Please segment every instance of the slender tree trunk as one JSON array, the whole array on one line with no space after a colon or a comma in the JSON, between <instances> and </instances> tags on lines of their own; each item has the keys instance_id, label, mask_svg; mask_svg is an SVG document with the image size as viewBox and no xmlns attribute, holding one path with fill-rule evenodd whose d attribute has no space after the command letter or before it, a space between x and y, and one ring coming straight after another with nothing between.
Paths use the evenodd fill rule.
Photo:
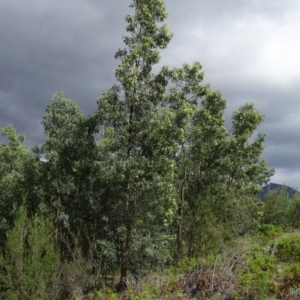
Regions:
<instances>
[{"instance_id":1,"label":"slender tree trunk","mask_svg":"<svg viewBox=\"0 0 300 300\"><path fill-rule=\"evenodd\" d=\"M182 252L182 223L184 207L185 197L185 191L187 176L187 170L185 165L184 165L186 157L185 146L183 143L181 146L182 156L183 154L183 159L182 163L184 168L182 181L180 191L180 201L178 209L178 213L179 221L177 233L177 261L179 262Z\"/></svg>"},{"instance_id":2,"label":"slender tree trunk","mask_svg":"<svg viewBox=\"0 0 300 300\"><path fill-rule=\"evenodd\" d=\"M56 215L56 221L55 236L56 242L58 242L59 230L59 218L60 214L61 202L61 195L59 195L58 198L57 210Z\"/></svg>"},{"instance_id":3,"label":"slender tree trunk","mask_svg":"<svg viewBox=\"0 0 300 300\"><path fill-rule=\"evenodd\" d=\"M185 197L185 189L186 173L186 169L184 172L184 180L181 186L180 199L180 205L178 210L179 220L177 235L177 261L179 261L182 253L182 222L184 205Z\"/></svg>"},{"instance_id":4,"label":"slender tree trunk","mask_svg":"<svg viewBox=\"0 0 300 300\"><path fill-rule=\"evenodd\" d=\"M121 270L119 286L119 291L123 291L127 289L127 279L128 269L127 260L125 256L128 249L128 245L129 225L129 202L125 194L126 199L124 205L125 205L124 210L124 221L125 229L121 242Z\"/></svg>"},{"instance_id":5,"label":"slender tree trunk","mask_svg":"<svg viewBox=\"0 0 300 300\"><path fill-rule=\"evenodd\" d=\"M121 268L120 281L118 285L119 291L123 291L127 289L127 283L128 265L126 257L126 253L128 249L128 241L130 233L129 207L129 203L130 185L129 183L130 179L130 172L128 169L126 176L126 182L124 192L124 206L123 219L124 231L120 246L121 250ZM129 158L131 154L132 132L132 125L134 110L134 105L132 104L130 105L129 126L128 130L129 134L129 141L127 151L127 158Z\"/></svg>"},{"instance_id":6,"label":"slender tree trunk","mask_svg":"<svg viewBox=\"0 0 300 300\"><path fill-rule=\"evenodd\" d=\"M82 180L79 180L81 181L77 184L78 188L76 194L75 212L75 218L73 231L76 235L78 238L79 216L79 211L80 201L80 197L82 190Z\"/></svg>"}]
</instances>

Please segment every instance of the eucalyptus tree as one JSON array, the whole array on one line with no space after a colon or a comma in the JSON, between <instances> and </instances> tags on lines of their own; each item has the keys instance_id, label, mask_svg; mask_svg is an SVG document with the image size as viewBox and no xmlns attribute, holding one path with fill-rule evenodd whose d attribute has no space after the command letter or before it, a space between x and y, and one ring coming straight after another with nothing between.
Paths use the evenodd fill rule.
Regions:
<instances>
[{"instance_id":1,"label":"eucalyptus tree","mask_svg":"<svg viewBox=\"0 0 300 300\"><path fill-rule=\"evenodd\" d=\"M264 116L250 103L246 103L237 110L233 112L232 119L232 128L230 136L227 142L227 150L229 161L229 174L227 184L228 188L235 187L242 191L246 191L254 196L259 191L261 186L267 183L274 172L274 168L268 168L266 160L261 158L261 155L264 149L264 143L266 139L266 135L260 133L250 142L255 131L264 119Z\"/></svg>"},{"instance_id":2,"label":"eucalyptus tree","mask_svg":"<svg viewBox=\"0 0 300 300\"><path fill-rule=\"evenodd\" d=\"M27 197L30 192L30 188L26 187L24 184L26 168L34 158L33 156L23 143L25 139L24 135L18 135L15 128L11 125L1 128L1 135L5 136L7 140L7 143L0 143L0 184L1 196L0 203L1 219L0 226L1 234L4 234L7 229L13 224L13 205L18 206L27 201Z\"/></svg>"},{"instance_id":3,"label":"eucalyptus tree","mask_svg":"<svg viewBox=\"0 0 300 300\"><path fill-rule=\"evenodd\" d=\"M94 128L90 129L89 120L85 118L83 113L76 103L71 100L64 97L61 92L54 95L51 102L47 106L45 114L42 122L47 136L40 150L45 156L46 163L44 169L45 183L44 187L46 195L46 210L49 209L55 222L57 235L61 229L67 229L74 234L78 234L91 220L92 211L91 210L92 197L91 193L92 189L93 163L95 159L95 146L93 134Z\"/></svg>"},{"instance_id":4,"label":"eucalyptus tree","mask_svg":"<svg viewBox=\"0 0 300 300\"><path fill-rule=\"evenodd\" d=\"M249 231L258 226L259 220L259 213L261 210L261 204L256 198L256 194L260 191L262 186L266 184L274 174L275 170L269 167L266 160L261 157L264 147L264 143L266 139L266 135L259 132L255 138L254 133L265 117L255 108L253 104L247 103L232 113L232 128L226 145L227 163L224 168L226 169L226 189L228 195L232 195L233 190L235 195L230 197L231 201L227 201L226 205L223 205L220 216L220 220L231 222L238 233L244 233Z\"/></svg>"},{"instance_id":5,"label":"eucalyptus tree","mask_svg":"<svg viewBox=\"0 0 300 300\"><path fill-rule=\"evenodd\" d=\"M219 240L222 227L232 228L228 234L233 234L233 231L243 233L257 225L259 205L253 197L259 190L263 184L267 182L274 173L273 169L268 167L266 161L260 157L264 148L265 135L260 134L251 142L252 135L263 119L262 113L256 110L253 104L246 104L232 114L232 130L228 131L225 126L225 115L226 101L220 93L207 90L206 94L202 97L200 106L193 114L191 118L191 128L187 144L185 148L185 159L182 163L184 168L185 181L184 198L181 205L185 205L185 214L180 213L184 236L178 239L178 246L184 240L187 246L189 255L195 254L196 248L204 250L206 243L217 248L213 240L215 235Z\"/></svg>"},{"instance_id":6,"label":"eucalyptus tree","mask_svg":"<svg viewBox=\"0 0 300 300\"><path fill-rule=\"evenodd\" d=\"M135 9L135 15L125 17L128 23L127 30L131 35L124 38L126 49L116 52L116 58L120 58L121 63L114 73L119 84L106 91L98 101L98 109L97 113L100 125L105 127L105 138L112 139L107 145L113 159L109 170L114 178L115 186L110 188L111 197L105 201L116 201L114 206L116 215L118 216L113 229L117 235L117 247L120 251L120 262L121 268L120 289L126 288L126 281L129 268L134 269L138 263L133 263L133 257L142 257L140 263L147 263L151 257L160 259L157 249L162 248L161 238L163 231L167 236L168 230L168 214L172 215L176 203L172 184L173 162L169 157L173 149L173 144L164 139L168 128L170 129L171 118L170 111L166 109L160 111L157 107L165 98L164 94L167 83L165 74L161 73L157 75L151 74L152 66L159 62L159 49L164 49L172 37L165 25L160 26L156 23L165 21L166 14L163 2L159 0L134 0L131 6Z\"/></svg>"},{"instance_id":7,"label":"eucalyptus tree","mask_svg":"<svg viewBox=\"0 0 300 300\"><path fill-rule=\"evenodd\" d=\"M195 246L203 249L203 241L205 236L210 236L208 220L213 220L213 216L211 212L217 198L216 195L220 193L224 184L224 173L223 168L225 152L224 147L228 133L224 123L225 121L224 114L226 102L219 92L213 91L207 87L206 92L202 97L198 107L194 112L190 119L190 129L187 146L184 148L186 160L183 163L185 179L185 196L181 206L185 206L185 215L181 214L181 219L183 230L181 241L178 238L178 245L184 241L188 250L189 255L193 255Z\"/></svg>"},{"instance_id":8,"label":"eucalyptus tree","mask_svg":"<svg viewBox=\"0 0 300 300\"><path fill-rule=\"evenodd\" d=\"M120 267L120 289L126 288L127 271L162 265L168 256L168 241L175 239L174 220L177 228L177 245L179 254L182 241L182 223L185 215L189 216L200 211L196 207L211 194L216 194L208 205L210 210L220 202L217 196L229 186L229 182L234 181L237 189L240 174L244 171L242 187L258 184L268 179L271 174L264 162L258 158L262 150L261 145L264 139L258 139L256 148L245 152L236 160L232 154L237 150L232 142L238 138L240 150L245 149L244 145L249 138L248 129L254 128L252 119L248 125L239 125L236 112L233 124L234 130L232 136L226 129L224 123L224 111L226 103L220 93L211 91L209 87L202 84L203 76L201 65L196 61L192 66L184 64L182 68L163 67L156 75L152 71L152 67L159 62L160 50L166 48L172 36L163 22L167 15L163 0L133 0L131 7L135 9L135 15L126 17L128 36L124 37L125 49L118 50L115 57L122 61L115 71L117 84L106 90L98 101L98 109L94 116L102 133L102 138L98 143L99 159L98 163L102 172L99 182L103 188L99 201L103 214L102 221L108 236L113 237L112 242ZM252 112L246 109L241 112L247 116ZM253 156L244 162L243 156ZM201 108L196 107L200 102ZM187 212L183 213L186 206Z\"/></svg>"},{"instance_id":9,"label":"eucalyptus tree","mask_svg":"<svg viewBox=\"0 0 300 300\"><path fill-rule=\"evenodd\" d=\"M103 153L107 153L110 163L106 168L106 176L114 185L108 185L107 198L102 200L110 203L115 212L111 230L115 232L116 240L115 246L120 250L119 257L121 269L120 284L121 289L126 288L126 281L128 270L141 269L145 266L153 267L162 265L168 257L168 243L174 236L171 225L177 210L178 198L176 183L177 170L176 159L180 144L184 144L185 136L185 127L192 112L196 109L197 99L203 95L206 89L200 83L203 77L200 64L196 63L191 66L186 64L181 68L173 68L163 67L156 75L152 71L153 65L158 63L160 58L159 51L165 48L172 37L166 26L161 24L167 16L163 0L134 0L131 6L136 10L134 16L126 16L128 24L127 29L130 35L124 38L126 48L117 52L115 57L120 59L121 63L115 71L116 78L119 83L106 91L98 101L98 107L97 116L101 127L105 133L100 143Z\"/></svg>"}]
</instances>

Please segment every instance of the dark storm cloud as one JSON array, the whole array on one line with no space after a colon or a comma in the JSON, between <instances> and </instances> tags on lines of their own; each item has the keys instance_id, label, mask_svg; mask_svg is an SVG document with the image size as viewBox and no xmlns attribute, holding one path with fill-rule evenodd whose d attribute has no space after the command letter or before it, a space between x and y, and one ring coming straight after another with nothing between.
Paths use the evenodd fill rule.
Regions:
<instances>
[{"instance_id":1,"label":"dark storm cloud","mask_svg":"<svg viewBox=\"0 0 300 300\"><path fill-rule=\"evenodd\" d=\"M87 113L91 113L95 108L96 98L100 96L103 89L110 87L114 79L113 70L117 63L113 57L116 50L122 46L121 36L124 32L124 16L127 6L122 9L117 9L118 5L117 1L108 1L109 5L90 1L66 1L62 3L58 1L26 1L18 0L13 2L6 1L0 5L0 65L0 127L12 122L18 130L25 133L29 144L42 141L42 129L40 124L46 105L51 99L52 94L62 89L66 96L71 98L79 104Z\"/></svg>"},{"instance_id":2,"label":"dark storm cloud","mask_svg":"<svg viewBox=\"0 0 300 300\"><path fill-rule=\"evenodd\" d=\"M289 183L293 186L300 186L300 167L299 163L300 143L298 128L300 128L300 102L298 98L300 91L300 40L298 36L300 28L299 3L293 0L282 1L262 0L243 1L237 0L190 0L184 1L166 0L168 15L167 24L174 36L167 50L163 51L161 63L155 69L159 69L162 65L179 66L185 62L191 63L196 60L201 62L205 75L204 83L209 83L213 89L220 90L227 100L226 123L230 127L230 117L233 110L238 109L244 102L252 102L265 116L265 121L256 132L265 132L268 136L264 156L277 171L274 181ZM40 123L46 107L54 93L61 90L65 92L65 97L75 100L87 115L96 109L95 99L100 97L104 89L108 88L115 82L113 71L119 62L113 58L116 50L123 47L122 36L126 34L124 16L133 11L128 8L131 0L66 0L62 1L54 0L5 0L0 2L0 127L13 123L18 132L26 135L28 145L43 142L43 130Z\"/></svg>"}]
</instances>

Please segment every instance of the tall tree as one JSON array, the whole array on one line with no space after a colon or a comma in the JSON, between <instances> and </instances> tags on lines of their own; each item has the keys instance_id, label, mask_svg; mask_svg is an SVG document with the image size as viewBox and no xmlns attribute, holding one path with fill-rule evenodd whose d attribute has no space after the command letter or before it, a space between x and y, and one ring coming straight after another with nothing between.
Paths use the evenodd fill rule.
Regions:
<instances>
[{"instance_id":1,"label":"tall tree","mask_svg":"<svg viewBox=\"0 0 300 300\"><path fill-rule=\"evenodd\" d=\"M260 190L260 186L267 183L274 172L273 168L268 168L266 160L261 158L261 155L264 149L264 143L267 135L259 133L252 143L250 141L255 131L264 119L264 116L250 103L246 103L237 110L233 112L232 119L232 128L230 137L227 142L227 150L228 158L230 158L229 168L228 187L234 186L244 191L247 190L250 194L254 195Z\"/></svg>"},{"instance_id":2,"label":"tall tree","mask_svg":"<svg viewBox=\"0 0 300 300\"><path fill-rule=\"evenodd\" d=\"M104 133L99 145L104 160L99 162L102 166L105 190L102 195L101 206L110 216L113 210L112 222L107 221L108 232L115 232L115 247L119 250L120 272L120 289L126 288L127 271L142 267L151 261L151 267L164 259L163 253L167 254L164 248L171 229L169 219L177 219L177 245L179 254L182 241L182 225L184 206L189 203L190 214L199 203L210 194L215 194L213 202L208 204L210 210L221 203L215 193L226 190L228 179L235 175L234 162L231 155L234 151L231 141L235 139L231 138L224 124L225 101L218 92L213 92L201 83L204 77L198 61L191 66L184 64L182 68L173 68L164 67L156 74L152 74L152 67L159 62L159 51L166 47L171 38L166 26L161 24L167 16L163 0L134 0L131 6L135 9L135 15L126 17L128 35L124 39L126 48L118 51L115 56L122 61L114 73L119 84L106 91L98 101L98 109L96 115L100 127ZM253 157L248 164L241 159L239 161L240 170L255 170L254 162L262 166L259 170L263 173L259 179L258 169L251 178L244 181L243 186L248 184L247 180L255 185L267 179L270 174L266 166L258 157L262 150L260 139ZM234 114L234 135L245 143L249 137L248 131L258 125L260 118L256 118L254 124L250 119L244 126L237 122ZM245 109L245 116L251 115L251 110ZM246 127L245 131L240 132L235 129ZM141 257L140 261L132 258ZM201 107L197 109L199 102Z\"/></svg>"},{"instance_id":3,"label":"tall tree","mask_svg":"<svg viewBox=\"0 0 300 300\"><path fill-rule=\"evenodd\" d=\"M185 198L182 204L185 206L185 215L181 217L184 229L184 239L187 245L189 255L193 255L195 243L201 248L203 242L203 238L206 234L208 226L207 221L212 218L210 206L213 204L212 196L222 190L223 180L224 147L228 134L224 122L224 111L226 106L226 102L219 92L214 92L207 88L205 94L202 98L198 108L194 113L190 119L191 126L189 137L189 141L185 146L185 160L183 165L186 179L185 182ZM211 199L211 203L206 202L208 198Z\"/></svg>"},{"instance_id":4,"label":"tall tree","mask_svg":"<svg viewBox=\"0 0 300 300\"><path fill-rule=\"evenodd\" d=\"M119 218L111 225L119 238L120 264L121 268L120 289L126 288L126 281L128 270L140 269L147 264L151 266L160 265L167 257L168 240L171 236L170 225L176 209L177 196L174 184L174 176L175 168L174 157L177 151L176 136L179 130L174 130L173 124L177 122L178 116L168 104L170 99L165 95L168 81L172 73L168 68L164 68L156 75L152 73L152 68L159 60L159 50L165 48L172 37L166 26L161 24L166 17L164 2L160 0L134 0L132 6L135 10L134 16L126 16L127 30L131 34L124 38L126 49L117 51L116 58L120 59L121 63L116 70L115 74L119 84L106 91L98 101L98 116L99 124L105 128L104 142L110 156L111 164L109 171L116 185L109 187L109 198L105 200L110 202Z\"/></svg>"},{"instance_id":5,"label":"tall tree","mask_svg":"<svg viewBox=\"0 0 300 300\"><path fill-rule=\"evenodd\" d=\"M91 190L95 149L93 133L94 128L90 129L89 119L86 120L83 113L75 102L69 99L64 98L63 93L58 93L53 96L51 103L47 105L45 114L42 122L47 136L41 150L45 155L47 162L44 168L46 199L48 209L54 213L57 235L60 229L66 228L74 234L79 233L79 230L84 228L87 223L91 222Z\"/></svg>"},{"instance_id":6,"label":"tall tree","mask_svg":"<svg viewBox=\"0 0 300 300\"><path fill-rule=\"evenodd\" d=\"M23 143L25 139L24 135L18 135L15 128L11 125L1 128L1 134L7 138L7 143L0 143L0 188L1 192L0 207L1 214L0 231L0 235L4 234L9 227L13 224L12 214L14 205L18 206L25 202L30 191L30 188L24 186L24 178L26 170L26 165L30 164L34 158Z\"/></svg>"},{"instance_id":7,"label":"tall tree","mask_svg":"<svg viewBox=\"0 0 300 300\"><path fill-rule=\"evenodd\" d=\"M211 240L214 234L209 231L209 225L212 221L215 227L219 226L234 227L238 222L241 233L253 226L253 222L248 221L255 216L255 209L260 209L254 200L249 199L258 192L262 184L266 183L275 171L269 168L265 160L260 157L264 147L265 135L260 134L251 144L250 140L253 134L263 119L262 115L256 110L252 104L246 104L232 114L232 129L230 133L226 128L224 115L226 106L226 102L219 92L214 92L207 89L207 93L202 98L198 109L194 111L190 120L191 128L187 141L180 154L185 158L178 162L182 166L179 175L183 180L179 192L181 198L179 216L180 220L178 234L178 253L182 243L182 228L184 228L184 239L187 245L189 255L195 254L195 248L204 249L204 244L208 242L215 247ZM240 211L247 211L243 213L245 224L241 225ZM185 207L185 215L183 215L182 207ZM215 234L220 235L214 230Z\"/></svg>"}]
</instances>

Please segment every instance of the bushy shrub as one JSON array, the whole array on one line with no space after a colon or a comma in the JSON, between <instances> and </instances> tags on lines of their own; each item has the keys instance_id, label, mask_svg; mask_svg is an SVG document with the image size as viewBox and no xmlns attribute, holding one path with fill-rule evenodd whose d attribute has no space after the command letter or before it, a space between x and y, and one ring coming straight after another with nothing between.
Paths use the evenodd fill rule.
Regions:
<instances>
[{"instance_id":1,"label":"bushy shrub","mask_svg":"<svg viewBox=\"0 0 300 300\"><path fill-rule=\"evenodd\" d=\"M259 227L259 231L257 236L259 240L260 244L264 245L271 241L283 231L283 229L282 225L263 224Z\"/></svg>"},{"instance_id":2,"label":"bushy shrub","mask_svg":"<svg viewBox=\"0 0 300 300\"><path fill-rule=\"evenodd\" d=\"M274 257L269 255L267 251L261 248L256 247L256 248L249 252L247 256L246 264L239 269L240 275L242 292L243 296L247 299L266 299L268 294L272 289L273 285L272 280L276 270Z\"/></svg>"},{"instance_id":3,"label":"bushy shrub","mask_svg":"<svg viewBox=\"0 0 300 300\"><path fill-rule=\"evenodd\" d=\"M290 262L299 261L300 257L300 236L296 234L290 234L288 236L277 241L275 246L274 253L279 260Z\"/></svg>"},{"instance_id":4,"label":"bushy shrub","mask_svg":"<svg viewBox=\"0 0 300 300\"><path fill-rule=\"evenodd\" d=\"M6 299L30 300L33 299L52 299L50 292L50 286L54 278L55 274L54 270L58 261L58 257L55 252L52 237L53 230L49 221L36 215L32 220L28 219L25 207L21 207L16 213L15 223L13 228L7 232L7 240L5 246L5 251L0 256L0 280L1 288L6 291Z\"/></svg>"},{"instance_id":5,"label":"bushy shrub","mask_svg":"<svg viewBox=\"0 0 300 300\"><path fill-rule=\"evenodd\" d=\"M296 263L292 264L284 271L283 276L283 283L280 287L280 289L279 296L283 299L299 299L300 297L300 263Z\"/></svg>"}]
</instances>

